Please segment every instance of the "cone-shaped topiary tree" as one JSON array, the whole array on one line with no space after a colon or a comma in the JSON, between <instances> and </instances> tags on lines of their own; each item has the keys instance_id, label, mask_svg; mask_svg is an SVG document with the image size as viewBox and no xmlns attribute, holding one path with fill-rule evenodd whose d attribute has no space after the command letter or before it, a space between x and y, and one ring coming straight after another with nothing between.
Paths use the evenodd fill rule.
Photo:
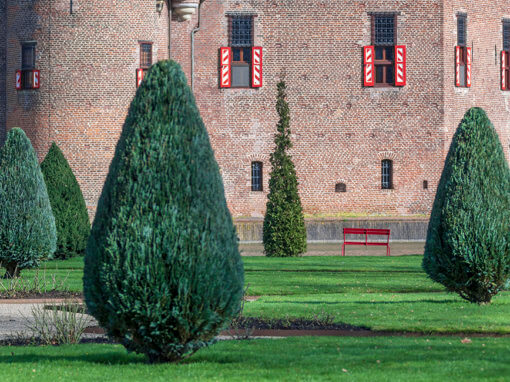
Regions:
<instances>
[{"instance_id":1,"label":"cone-shaped topiary tree","mask_svg":"<svg viewBox=\"0 0 510 382\"><path fill-rule=\"evenodd\" d=\"M86 206L80 187L67 161L59 147L53 142L47 155L41 164L41 168L47 188L57 230L57 245L55 253L55 257L61 259L66 259L84 253L87 241L90 231L90 223Z\"/></svg>"},{"instance_id":2,"label":"cone-shaped topiary tree","mask_svg":"<svg viewBox=\"0 0 510 382\"><path fill-rule=\"evenodd\" d=\"M55 250L56 240L56 232L55 223L45 184L34 149L23 130L15 127L8 132L6 141L0 152L0 209L0 264L6 269L5 278L18 277L21 269L37 267L41 259L48 259L52 257Z\"/></svg>"},{"instance_id":3,"label":"cone-shaped topiary tree","mask_svg":"<svg viewBox=\"0 0 510 382\"><path fill-rule=\"evenodd\" d=\"M224 195L223 184L207 133L184 75L179 65L172 61L162 61L152 66L131 104L99 202L86 251L84 277L84 291L87 307L111 336L119 340L128 350L146 354L151 362L176 361L211 343L220 330L238 313L243 292L243 265L238 249L238 240Z\"/></svg>"},{"instance_id":4,"label":"cone-shaped topiary tree","mask_svg":"<svg viewBox=\"0 0 510 382\"><path fill-rule=\"evenodd\" d=\"M298 192L298 183L295 168L291 158L287 151L292 147L291 139L289 106L286 100L286 85L282 80L277 86L278 93L276 106L279 117L275 139L276 148L270 157L272 168L270 175L268 201L266 207L266 212L263 225L263 239L265 254L269 257L287 257L298 256L306 251L307 247L306 236L306 230L300 198Z\"/></svg>"},{"instance_id":5,"label":"cone-shaped topiary tree","mask_svg":"<svg viewBox=\"0 0 510 382\"><path fill-rule=\"evenodd\" d=\"M510 171L496 132L484 111L479 108L472 108L467 112L454 135L437 191L429 225L423 263L423 267L431 279L442 284L450 291L456 292L463 298L471 302L482 303L489 303L492 297L504 288L510 278Z\"/></svg>"}]
</instances>

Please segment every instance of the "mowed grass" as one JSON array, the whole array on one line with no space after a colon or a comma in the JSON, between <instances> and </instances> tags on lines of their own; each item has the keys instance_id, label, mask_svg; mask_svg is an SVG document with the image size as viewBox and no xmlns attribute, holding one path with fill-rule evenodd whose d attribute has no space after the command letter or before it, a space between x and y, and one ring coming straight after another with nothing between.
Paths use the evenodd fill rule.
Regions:
<instances>
[{"instance_id":1,"label":"mowed grass","mask_svg":"<svg viewBox=\"0 0 510 382\"><path fill-rule=\"evenodd\" d=\"M454 294L447 293L441 285L431 281L421 269L422 256L380 257L343 257L337 256L290 258L243 257L248 295L261 296L257 301L245 303L244 314L248 316L269 318L307 318L322 317L353 325L368 327L375 330L394 331L415 331L427 333L449 332L510 333L510 292L503 292L494 298L491 305L483 306L467 303ZM65 261L47 261L40 270L26 270L21 273L26 281L35 278L45 279L47 285L51 285L53 280L63 280L68 291L82 292L83 258L76 258ZM5 287L7 280L1 280L0 285Z\"/></svg>"},{"instance_id":2,"label":"mowed grass","mask_svg":"<svg viewBox=\"0 0 510 382\"><path fill-rule=\"evenodd\" d=\"M202 350L181 363L151 365L146 363L145 357L127 353L121 345L83 345L52 347L0 347L0 362L2 366L2 380L9 381L142 381L166 381L170 380L189 381L335 381L339 380L360 381L507 381L510 374L510 338L474 338L470 341L461 342L461 338L404 338L300 337L296 338L238 341L224 341Z\"/></svg>"}]
</instances>

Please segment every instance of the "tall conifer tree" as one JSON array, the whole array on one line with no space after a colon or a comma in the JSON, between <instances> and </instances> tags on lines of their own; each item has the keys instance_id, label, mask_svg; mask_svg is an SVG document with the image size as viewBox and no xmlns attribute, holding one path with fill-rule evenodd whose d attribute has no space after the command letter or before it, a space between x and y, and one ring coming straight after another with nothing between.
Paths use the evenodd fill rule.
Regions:
<instances>
[{"instance_id":1,"label":"tall conifer tree","mask_svg":"<svg viewBox=\"0 0 510 382\"><path fill-rule=\"evenodd\" d=\"M457 293L463 298L471 302L482 303L489 303L494 295L509 286L510 274L510 171L497 134L485 112L479 108L472 108L466 113L453 138L437 191L430 219L423 263L423 268L431 279L442 284L449 290Z\"/></svg>"},{"instance_id":2,"label":"tall conifer tree","mask_svg":"<svg viewBox=\"0 0 510 382\"><path fill-rule=\"evenodd\" d=\"M186 79L179 65L172 61L161 61L151 67L131 104L100 199L86 251L84 277L84 293L88 309L111 336L119 340L128 350L146 354L152 362L176 361L211 343L219 332L238 312L243 292L243 265L238 249L238 239L224 195L222 179L203 123Z\"/></svg>"},{"instance_id":3,"label":"tall conifer tree","mask_svg":"<svg viewBox=\"0 0 510 382\"><path fill-rule=\"evenodd\" d=\"M0 151L0 262L6 270L5 278L17 277L21 269L37 267L42 259L48 259L52 257L56 247L56 228L46 187L36 154L29 140L22 129L14 128L8 132L6 142Z\"/></svg>"},{"instance_id":4,"label":"tall conifer tree","mask_svg":"<svg viewBox=\"0 0 510 382\"><path fill-rule=\"evenodd\" d=\"M292 148L290 125L290 116L289 107L286 97L286 85L282 80L277 86L278 93L276 106L279 117L274 141L276 146L270 157L272 168L269 183L269 191L263 227L263 238L265 254L269 257L289 257L298 256L306 251L307 247L306 236L306 231L302 207L298 191L298 183L295 168L288 150Z\"/></svg>"},{"instance_id":5,"label":"tall conifer tree","mask_svg":"<svg viewBox=\"0 0 510 382\"><path fill-rule=\"evenodd\" d=\"M58 146L53 142L47 155L41 164L41 168L47 188L55 220L57 231L57 248L55 252L55 257L61 259L69 258L79 254L84 254L86 244L90 231L90 223L87 209L82 192L69 164Z\"/></svg>"}]
</instances>

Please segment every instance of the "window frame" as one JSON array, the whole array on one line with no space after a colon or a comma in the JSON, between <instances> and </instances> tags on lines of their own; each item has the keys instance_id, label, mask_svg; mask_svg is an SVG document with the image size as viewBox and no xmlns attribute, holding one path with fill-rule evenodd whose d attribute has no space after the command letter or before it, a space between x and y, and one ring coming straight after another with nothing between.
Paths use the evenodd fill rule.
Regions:
<instances>
[{"instance_id":1,"label":"window frame","mask_svg":"<svg viewBox=\"0 0 510 382\"><path fill-rule=\"evenodd\" d=\"M33 73L36 68L36 49L37 43L33 41L21 42L21 90L29 90L33 89ZM31 62L29 65L25 65L28 60L25 59L27 50L31 51Z\"/></svg>"},{"instance_id":2,"label":"window frame","mask_svg":"<svg viewBox=\"0 0 510 382\"><path fill-rule=\"evenodd\" d=\"M460 49L460 75L461 80L458 88L468 88L467 83L467 50L468 46L467 41L467 14L463 13L457 13L457 45ZM459 25L461 20L463 20L463 29L461 34L460 31ZM462 33L462 36L463 42L459 39Z\"/></svg>"},{"instance_id":3,"label":"window frame","mask_svg":"<svg viewBox=\"0 0 510 382\"><path fill-rule=\"evenodd\" d=\"M510 55L510 19L503 19L502 34L502 47L503 47L502 51L506 54L505 66L501 65L501 68L504 73L506 79L505 81L506 85L506 89L501 90L506 92L510 91L509 80L510 82L510 61L509 63ZM505 27L508 28L507 38L505 38Z\"/></svg>"},{"instance_id":4,"label":"window frame","mask_svg":"<svg viewBox=\"0 0 510 382\"><path fill-rule=\"evenodd\" d=\"M252 161L251 164L251 191L254 192L261 192L264 190L263 183L263 162L261 161Z\"/></svg>"},{"instance_id":5,"label":"window frame","mask_svg":"<svg viewBox=\"0 0 510 382\"><path fill-rule=\"evenodd\" d=\"M396 12L388 13L383 12L379 13L370 13L371 21L371 43L374 47L374 87L395 87L395 60L394 53L396 44L397 46L398 18L398 13ZM393 18L393 44L376 44L376 17ZM378 69L382 67L382 82L378 82ZM378 49L382 49L382 59L377 59L377 53ZM388 81L388 71L392 72L392 81ZM391 51L391 58L387 57L389 51Z\"/></svg>"},{"instance_id":6,"label":"window frame","mask_svg":"<svg viewBox=\"0 0 510 382\"><path fill-rule=\"evenodd\" d=\"M144 70L144 75L148 69L152 66L154 61L153 60L154 55L153 54L153 42L149 41L139 41L139 68ZM149 46L150 48L149 55L150 53L150 64L148 65L145 63L148 61L145 56L144 58L144 52L143 47L145 46Z\"/></svg>"},{"instance_id":7,"label":"window frame","mask_svg":"<svg viewBox=\"0 0 510 382\"><path fill-rule=\"evenodd\" d=\"M390 159L383 159L381 162L381 189L386 190L384 189L390 190L394 189L393 178L393 161ZM387 174L386 175L385 170L387 170Z\"/></svg>"},{"instance_id":8,"label":"window frame","mask_svg":"<svg viewBox=\"0 0 510 382\"><path fill-rule=\"evenodd\" d=\"M254 20L257 15L249 14L227 14L228 20L228 28L229 46L231 50L232 57L231 64L231 84L230 88L239 88L243 89L252 88L252 69L251 71L252 63L252 50L254 46ZM242 44L238 46L233 44L234 26L234 18L246 18L251 20L251 36L251 40L250 44ZM234 67L240 68L247 68L248 72L248 85L243 84L239 85L234 84L234 77L233 75ZM234 58L237 54L238 51L240 60L234 60ZM249 51L248 58L245 57L247 49Z\"/></svg>"}]
</instances>

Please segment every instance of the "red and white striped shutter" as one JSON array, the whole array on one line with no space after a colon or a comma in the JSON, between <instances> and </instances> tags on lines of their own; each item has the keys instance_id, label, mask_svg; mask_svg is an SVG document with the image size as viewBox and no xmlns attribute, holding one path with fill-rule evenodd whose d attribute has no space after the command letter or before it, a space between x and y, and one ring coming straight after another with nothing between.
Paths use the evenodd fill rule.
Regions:
<instances>
[{"instance_id":1,"label":"red and white striped shutter","mask_svg":"<svg viewBox=\"0 0 510 382\"><path fill-rule=\"evenodd\" d=\"M467 47L466 50L466 85L467 87L471 87L472 72L472 51L470 47Z\"/></svg>"},{"instance_id":2,"label":"red and white striped shutter","mask_svg":"<svg viewBox=\"0 0 510 382\"><path fill-rule=\"evenodd\" d=\"M138 88L141 84L143 80L144 76L144 72L143 69L140 68L136 70L136 87Z\"/></svg>"},{"instance_id":3,"label":"red and white striped shutter","mask_svg":"<svg viewBox=\"0 0 510 382\"><path fill-rule=\"evenodd\" d=\"M16 90L21 90L21 80L22 74L21 70L17 70L16 73L15 80L15 84Z\"/></svg>"},{"instance_id":4,"label":"red and white striped shutter","mask_svg":"<svg viewBox=\"0 0 510 382\"><path fill-rule=\"evenodd\" d=\"M502 51L501 54L501 88L502 90L506 90L508 86L508 85L506 82L506 77L507 57L507 53L506 51Z\"/></svg>"},{"instance_id":5,"label":"red and white striped shutter","mask_svg":"<svg viewBox=\"0 0 510 382\"><path fill-rule=\"evenodd\" d=\"M455 82L457 87L459 87L461 86L460 79L460 62L461 48L460 46L456 46L456 52L455 71Z\"/></svg>"},{"instance_id":6,"label":"red and white striped shutter","mask_svg":"<svg viewBox=\"0 0 510 382\"><path fill-rule=\"evenodd\" d=\"M406 86L406 47L402 45L396 45L395 48L395 86Z\"/></svg>"},{"instance_id":7,"label":"red and white striped shutter","mask_svg":"<svg viewBox=\"0 0 510 382\"><path fill-rule=\"evenodd\" d=\"M262 87L262 48L260 47L253 47L252 50L252 87L255 88Z\"/></svg>"},{"instance_id":8,"label":"red and white striped shutter","mask_svg":"<svg viewBox=\"0 0 510 382\"><path fill-rule=\"evenodd\" d=\"M373 87L375 83L375 68L374 61L375 51L374 46L365 46L364 49L364 87Z\"/></svg>"},{"instance_id":9,"label":"red and white striped shutter","mask_svg":"<svg viewBox=\"0 0 510 382\"><path fill-rule=\"evenodd\" d=\"M33 70L33 89L39 89L40 87L40 71L38 70Z\"/></svg>"},{"instance_id":10,"label":"red and white striped shutter","mask_svg":"<svg viewBox=\"0 0 510 382\"><path fill-rule=\"evenodd\" d=\"M232 52L230 47L221 47L220 50L220 88L231 88L231 70Z\"/></svg>"}]
</instances>

